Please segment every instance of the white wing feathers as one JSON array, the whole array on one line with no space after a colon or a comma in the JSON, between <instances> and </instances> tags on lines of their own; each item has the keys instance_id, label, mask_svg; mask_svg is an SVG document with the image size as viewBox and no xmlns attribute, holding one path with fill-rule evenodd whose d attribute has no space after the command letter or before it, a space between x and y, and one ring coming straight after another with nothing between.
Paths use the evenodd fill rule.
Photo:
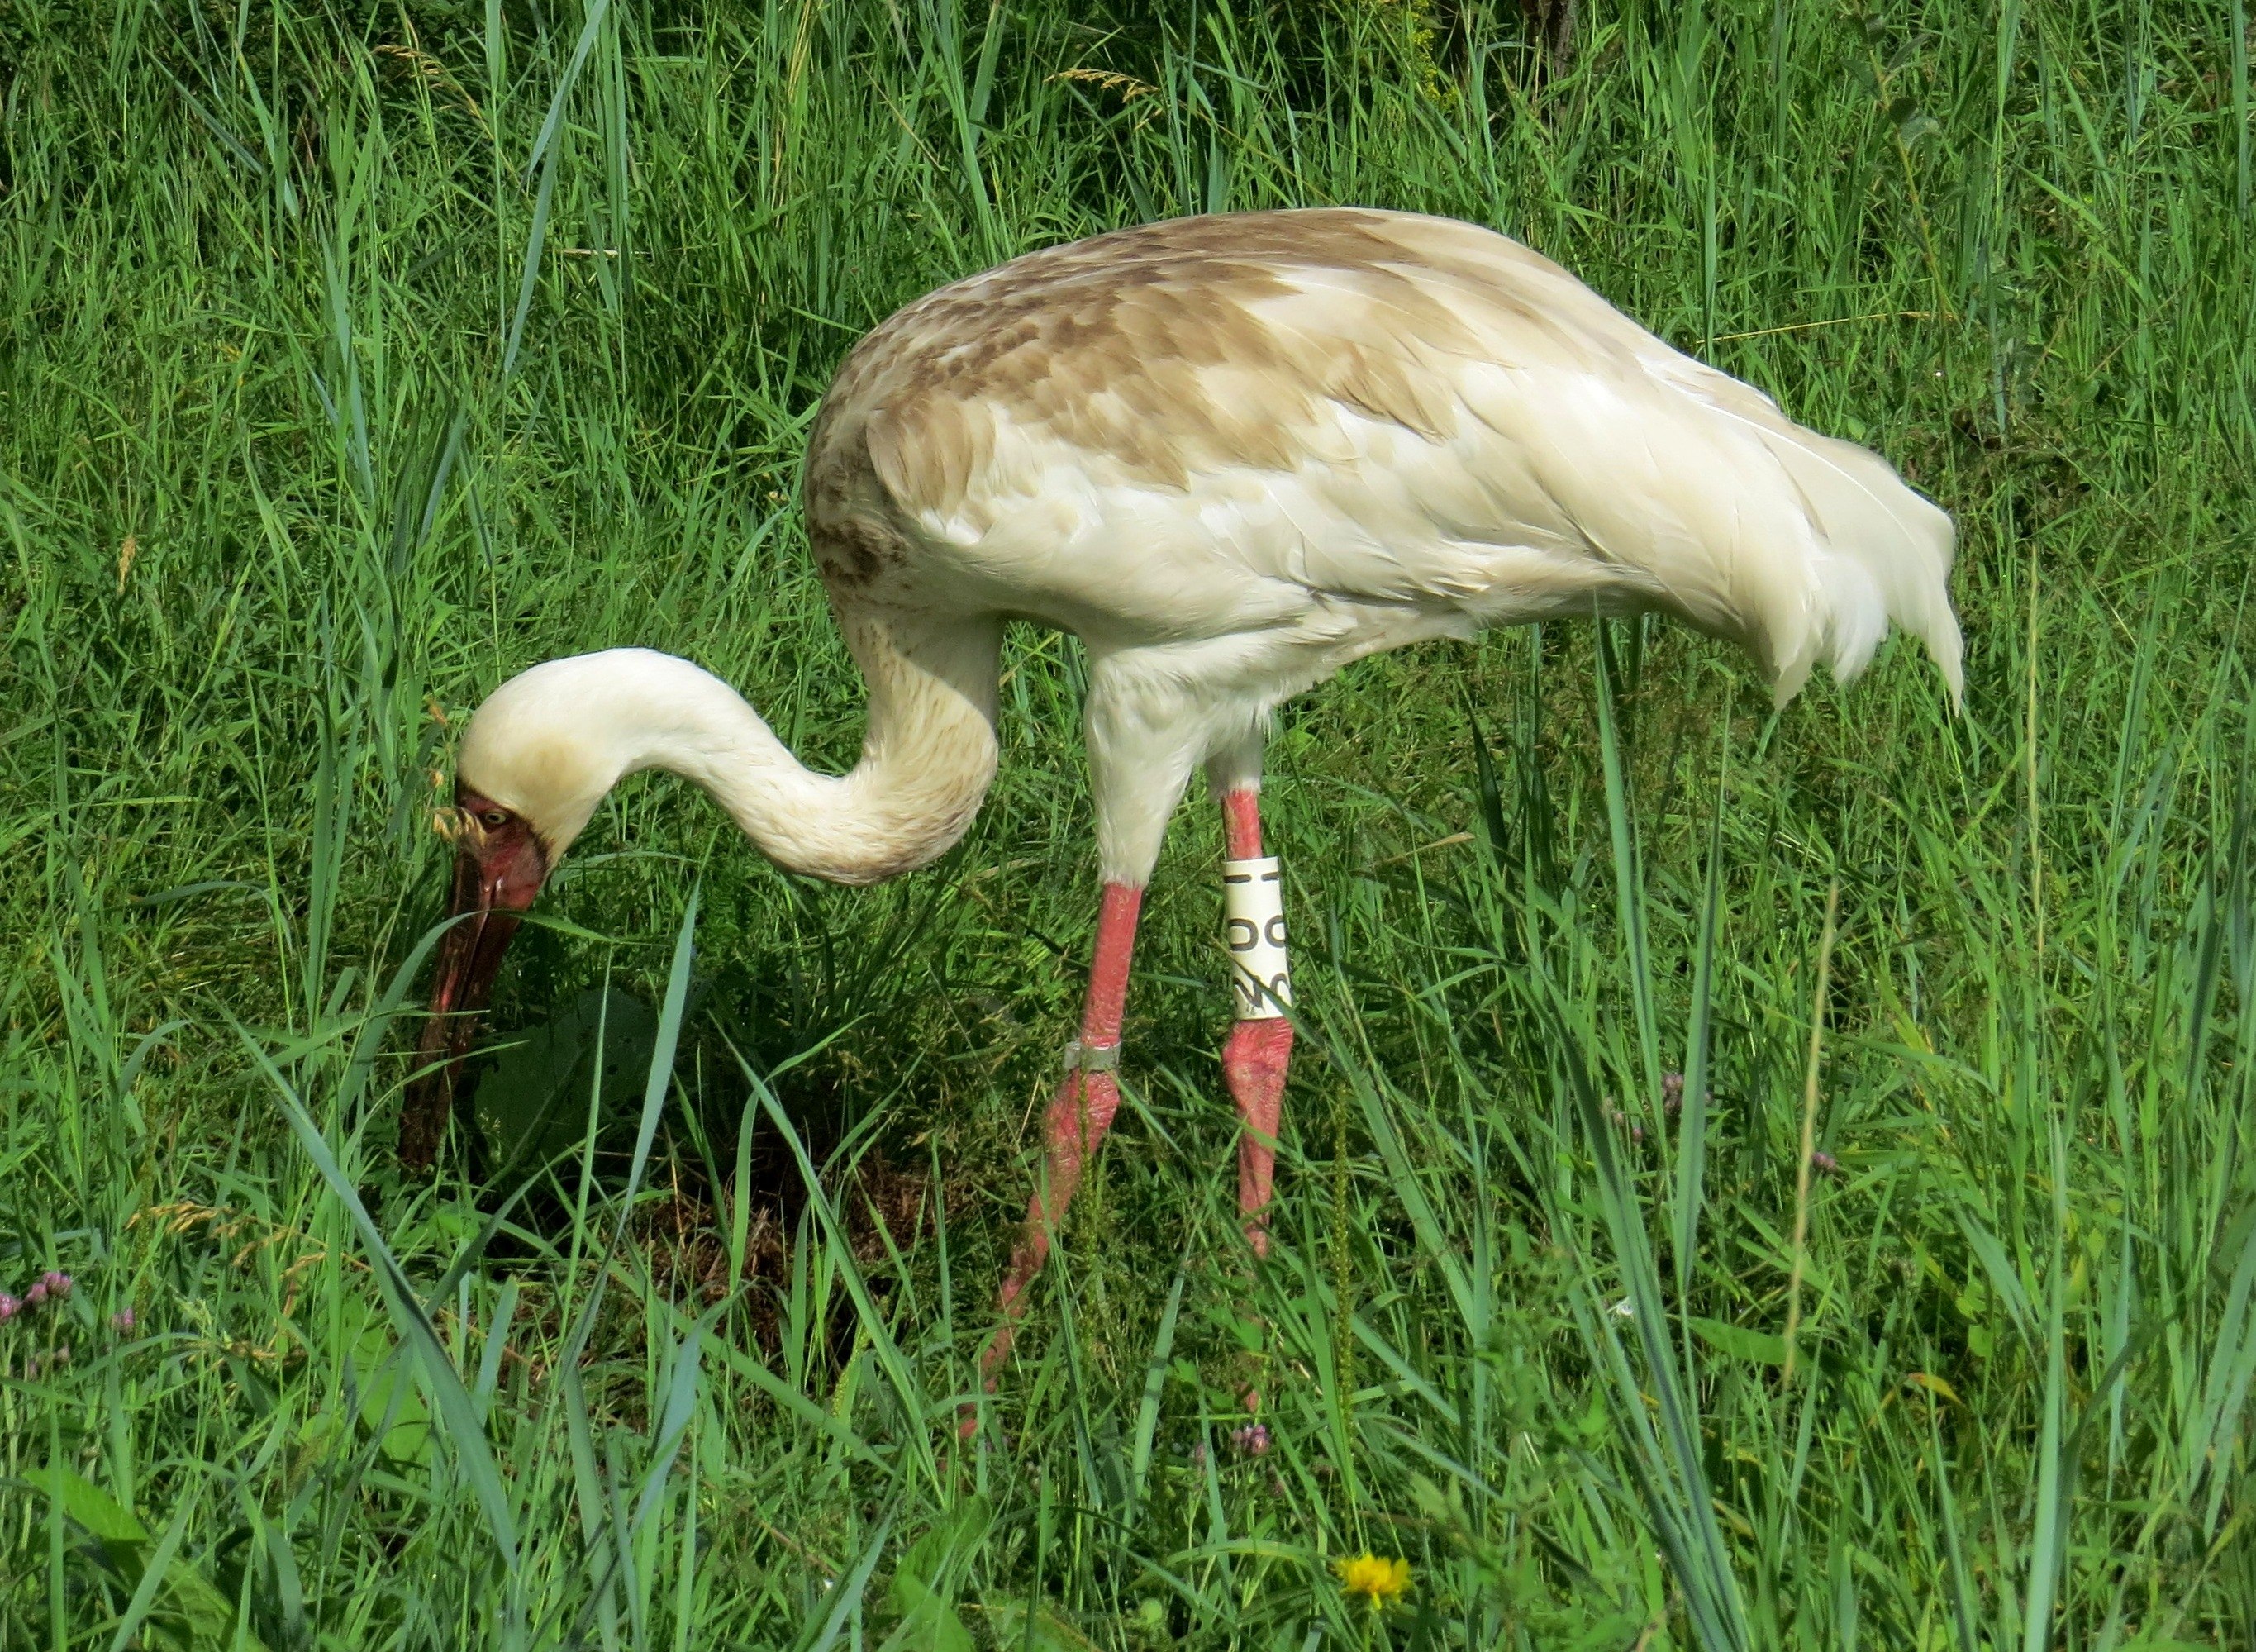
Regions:
<instances>
[{"instance_id":1,"label":"white wing feathers","mask_svg":"<svg viewBox=\"0 0 2256 1652\"><path fill-rule=\"evenodd\" d=\"M1386 327L1386 318L1337 284L1294 272L1299 292L1263 318L1273 327L1391 349L1446 385L1454 416L1438 432L1330 403L1307 434L1307 462L1271 500L1298 528L1295 566L1271 570L1348 597L1454 604L1481 623L1658 606L1748 647L1769 672L1778 702L1789 700L1821 662L1839 680L1854 678L1868 663L1893 619L1925 643L1956 700L1963 691L1962 642L1946 585L1954 554L1949 518L1904 484L1891 466L1872 452L1799 427L1765 394L1674 350L1556 267L1512 244L1477 231L1470 248L1457 248L1456 269L1407 271L1479 341L1477 357L1444 350ZM1466 279L1465 250L1487 254L1489 281Z\"/></svg>"}]
</instances>

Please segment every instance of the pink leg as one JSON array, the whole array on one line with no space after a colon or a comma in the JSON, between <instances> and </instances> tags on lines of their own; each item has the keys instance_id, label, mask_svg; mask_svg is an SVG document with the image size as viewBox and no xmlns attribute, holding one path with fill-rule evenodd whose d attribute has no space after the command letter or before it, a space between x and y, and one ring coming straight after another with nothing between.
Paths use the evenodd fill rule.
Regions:
<instances>
[{"instance_id":1,"label":"pink leg","mask_svg":"<svg viewBox=\"0 0 2256 1652\"><path fill-rule=\"evenodd\" d=\"M1294 1033L1289 1020L1274 1017L1238 1020L1225 1042L1222 1057L1225 1080L1240 1117L1239 1191L1247 1240L1258 1258L1267 1254L1266 1210L1272 1197L1275 1150ZM1223 794L1227 858L1235 860L1257 859L1263 854L1258 792L1247 787Z\"/></svg>"},{"instance_id":2,"label":"pink leg","mask_svg":"<svg viewBox=\"0 0 2256 1652\"><path fill-rule=\"evenodd\" d=\"M1030 1202L1025 1229L1001 1286L1001 1322L980 1362L989 1388L1011 1347L1026 1291L1040 1270L1089 1160L1096 1153L1117 1109L1119 1096L1115 1072L1129 969L1142 892L1139 887L1108 883L1103 892L1089 986L1079 1041L1084 1064L1069 1071L1047 1113L1047 1155L1042 1179ZM968 1412L962 1429L968 1438L976 1423Z\"/></svg>"}]
</instances>

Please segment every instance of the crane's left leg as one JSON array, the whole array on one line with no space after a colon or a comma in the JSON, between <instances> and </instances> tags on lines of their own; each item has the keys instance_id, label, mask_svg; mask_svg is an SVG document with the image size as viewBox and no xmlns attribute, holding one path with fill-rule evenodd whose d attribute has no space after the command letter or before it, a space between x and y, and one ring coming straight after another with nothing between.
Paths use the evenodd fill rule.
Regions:
<instances>
[{"instance_id":1,"label":"crane's left leg","mask_svg":"<svg viewBox=\"0 0 2256 1652\"><path fill-rule=\"evenodd\" d=\"M1290 1000L1280 867L1275 858L1263 857L1258 784L1243 781L1220 792L1225 830L1224 893L1228 942L1233 963L1232 997L1237 1018L1222 1052L1225 1081L1240 1117L1239 1197L1246 1239L1258 1258L1268 1253L1267 1209L1272 1196L1275 1152L1294 1032L1284 1012Z\"/></svg>"}]
</instances>

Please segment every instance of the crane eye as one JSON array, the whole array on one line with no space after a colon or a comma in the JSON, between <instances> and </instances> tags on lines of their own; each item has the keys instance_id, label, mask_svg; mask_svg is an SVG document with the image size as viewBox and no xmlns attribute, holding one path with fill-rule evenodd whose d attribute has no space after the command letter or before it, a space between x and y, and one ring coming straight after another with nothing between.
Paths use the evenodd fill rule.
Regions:
<instances>
[{"instance_id":1,"label":"crane eye","mask_svg":"<svg viewBox=\"0 0 2256 1652\"><path fill-rule=\"evenodd\" d=\"M483 811L479 817L482 824L490 829L497 829L508 823L510 816L507 811L497 808Z\"/></svg>"}]
</instances>

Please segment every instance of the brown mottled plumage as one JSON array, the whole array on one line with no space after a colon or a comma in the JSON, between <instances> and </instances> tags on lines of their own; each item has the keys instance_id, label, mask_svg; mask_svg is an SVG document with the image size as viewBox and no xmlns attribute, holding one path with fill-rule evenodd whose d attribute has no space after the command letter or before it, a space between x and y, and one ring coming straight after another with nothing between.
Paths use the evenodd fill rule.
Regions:
<instances>
[{"instance_id":1,"label":"brown mottled plumage","mask_svg":"<svg viewBox=\"0 0 2256 1652\"><path fill-rule=\"evenodd\" d=\"M1468 355L1477 342L1433 290L1439 258L1421 275L1404 272L1403 221L1375 213L1319 211L1225 215L1161 222L1032 254L910 304L864 339L842 367L809 448L809 486L818 493L834 466L851 470L865 454L895 504L911 512L955 513L991 475L998 413L1118 465L1124 480L1182 487L1194 470L1227 463L1285 470L1301 458L1300 437L1328 399L1435 439L1454 430L1456 411L1421 355ZM1310 336L1265 324L1258 307L1293 293L1287 276L1311 272L1346 285L1361 312L1357 331ZM1470 293L1483 291L1481 271L1450 270Z\"/></svg>"}]
</instances>

